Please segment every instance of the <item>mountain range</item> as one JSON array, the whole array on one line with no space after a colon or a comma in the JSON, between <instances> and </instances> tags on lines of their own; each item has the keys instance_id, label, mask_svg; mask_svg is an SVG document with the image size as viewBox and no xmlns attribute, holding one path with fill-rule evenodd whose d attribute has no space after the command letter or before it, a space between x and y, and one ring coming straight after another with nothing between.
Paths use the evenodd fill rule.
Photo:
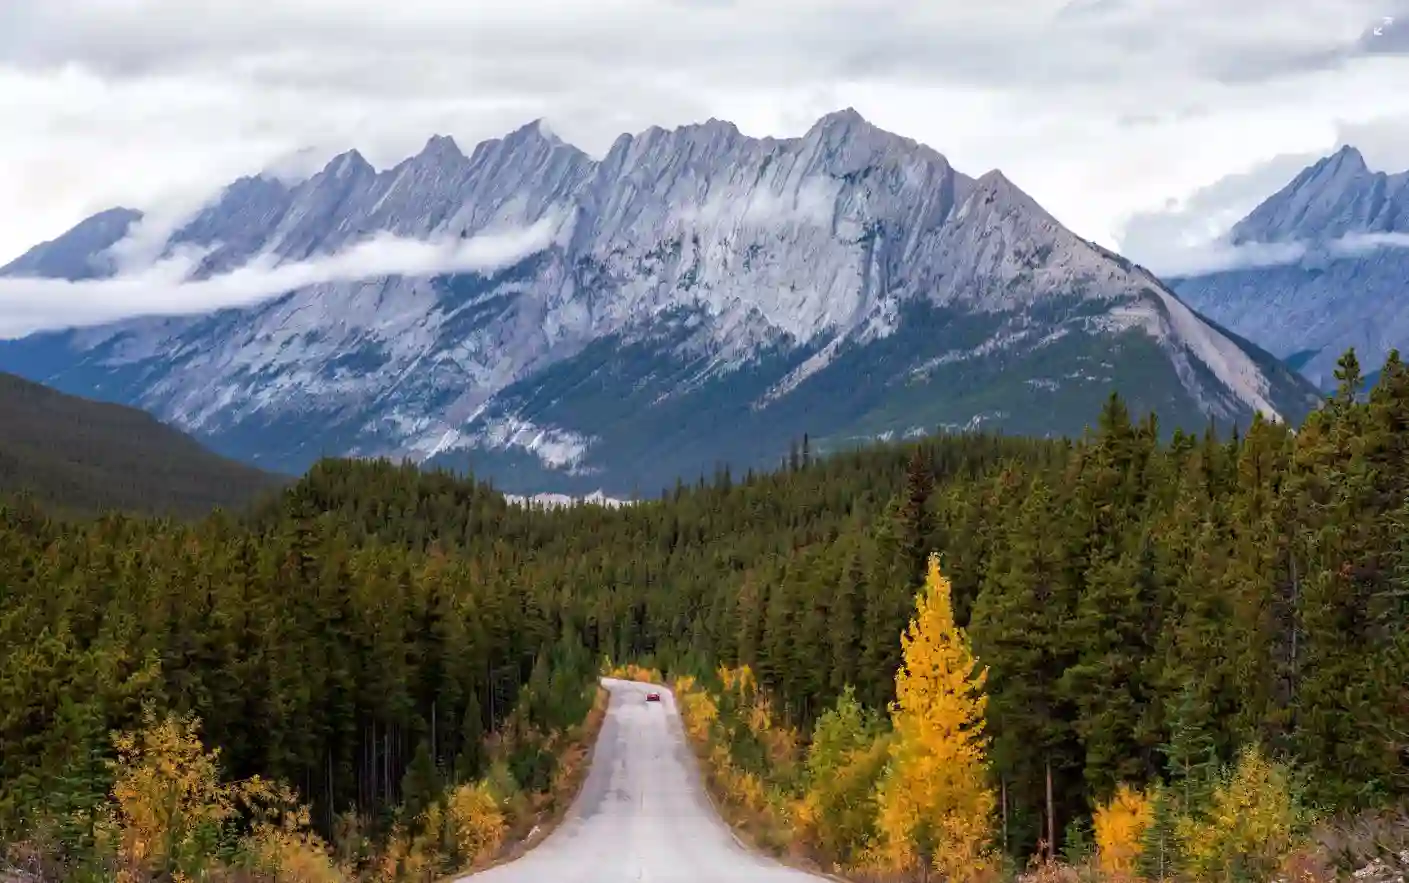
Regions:
<instances>
[{"instance_id":1,"label":"mountain range","mask_svg":"<svg viewBox=\"0 0 1409 883\"><path fill-rule=\"evenodd\" d=\"M514 231L532 231L536 246L493 267L317 282L252 305L191 316L140 318L0 342L0 366L67 391L139 406L224 452L275 471L299 471L322 454L386 455L472 470L514 492L642 493L719 468L772 467L803 435L817 452L876 438L978 428L1046 435L1080 433L1115 390L1138 412L1157 411L1164 427L1246 424L1255 412L1296 422L1320 401L1314 386L1250 341L1201 317L1147 270L1071 232L997 170L970 178L930 147L879 129L849 109L826 115L798 139L751 138L723 120L622 136L597 160L535 123L464 153L450 137L432 137L421 152L382 172L351 150L305 181L260 174L234 182L168 237L160 254L197 253L192 278L209 279L249 266L280 266L338 256L380 234L444 245ZM123 207L98 214L0 270L3 275L100 280L117 272L117 246L137 231L143 213Z\"/></svg>"},{"instance_id":2,"label":"mountain range","mask_svg":"<svg viewBox=\"0 0 1409 883\"><path fill-rule=\"evenodd\" d=\"M1392 347L1409 352L1409 171L1396 174L1371 171L1359 150L1347 146L1311 165L1232 228L1226 239L1234 247L1279 246L1285 258L1271 264L1170 280L1176 293L1202 314L1269 350L1324 389L1333 386L1336 361L1352 346L1371 380Z\"/></svg>"}]
</instances>

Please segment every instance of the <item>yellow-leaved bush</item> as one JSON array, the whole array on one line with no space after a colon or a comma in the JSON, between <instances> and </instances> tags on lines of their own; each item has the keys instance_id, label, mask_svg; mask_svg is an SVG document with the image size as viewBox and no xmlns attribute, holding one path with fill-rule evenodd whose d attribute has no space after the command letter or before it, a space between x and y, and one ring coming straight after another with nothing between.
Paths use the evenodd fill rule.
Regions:
<instances>
[{"instance_id":1,"label":"yellow-leaved bush","mask_svg":"<svg viewBox=\"0 0 1409 883\"><path fill-rule=\"evenodd\" d=\"M1272 878L1283 860L1304 844L1308 818L1299 806L1288 769L1267 757L1258 746L1252 745L1242 749L1231 773L1215 788L1207 808L1196 816L1180 818L1176 828L1183 849L1185 873L1197 880L1222 881Z\"/></svg>"},{"instance_id":2,"label":"yellow-leaved bush","mask_svg":"<svg viewBox=\"0 0 1409 883\"><path fill-rule=\"evenodd\" d=\"M1154 817L1154 801L1149 793L1137 791L1122 783L1108 801L1098 805L1093 815L1093 831L1096 844L1098 866L1106 875L1129 876L1136 872L1143 849L1143 838Z\"/></svg>"},{"instance_id":3,"label":"yellow-leaved bush","mask_svg":"<svg viewBox=\"0 0 1409 883\"><path fill-rule=\"evenodd\" d=\"M875 790L889 758L889 737L878 732L848 686L834 706L818 718L806 758L806 781L803 795L794 808L794 824L797 834L815 849L823 859L840 866L846 866L858 858L874 835L876 814Z\"/></svg>"},{"instance_id":4,"label":"yellow-leaved bush","mask_svg":"<svg viewBox=\"0 0 1409 883\"><path fill-rule=\"evenodd\" d=\"M622 665L615 665L609 662L603 666L604 676L613 679L659 684L665 684L665 679L662 672L658 669L644 667L634 663L629 663Z\"/></svg>"},{"instance_id":5,"label":"yellow-leaved bush","mask_svg":"<svg viewBox=\"0 0 1409 883\"><path fill-rule=\"evenodd\" d=\"M218 752L205 750L199 736L199 723L192 717L169 716L159 720L150 708L144 711L141 731L117 734L114 739L116 759L109 762L114 779L107 816L99 825L101 835L115 851L119 867L118 880L141 879L145 873L172 874L197 865L215 848L223 827L237 809L238 789L220 784L218 772Z\"/></svg>"},{"instance_id":6,"label":"yellow-leaved bush","mask_svg":"<svg viewBox=\"0 0 1409 883\"><path fill-rule=\"evenodd\" d=\"M933 869L946 881L972 880L988 872L997 860L991 848L996 799L988 779L984 731L986 669L978 670L967 637L954 621L950 584L940 571L938 555L931 555L925 585L917 599L916 613L902 638L902 665L896 677L896 699L890 708L894 733L889 762L878 789L878 832L870 860L895 872L917 866L928 856Z\"/></svg>"},{"instance_id":7,"label":"yellow-leaved bush","mask_svg":"<svg viewBox=\"0 0 1409 883\"><path fill-rule=\"evenodd\" d=\"M687 735L703 761L710 784L722 798L723 808L737 820L740 813L751 819L753 829L772 846L779 846L791 839L792 796L774 779L773 773L791 769L796 762L800 740L795 729L778 725L766 696L759 690L753 671L746 665L735 668L721 666L716 673L722 694L715 696L689 675L676 678L673 689ZM733 756L729 740L746 730L766 752L769 775L765 778L759 771L741 768Z\"/></svg>"},{"instance_id":8,"label":"yellow-leaved bush","mask_svg":"<svg viewBox=\"0 0 1409 883\"><path fill-rule=\"evenodd\" d=\"M98 826L99 839L114 854L118 883L147 880L154 876L178 880L208 877L223 836L241 810L252 820L251 831L242 839L243 852L254 869L290 883L337 883L348 878L332 859L325 843L311 831L309 813L287 786L256 777L241 782L221 783L217 750L207 750L201 742L198 720L192 715L159 717L149 708L143 711L142 729L114 736L115 759L110 764L114 779L111 799Z\"/></svg>"},{"instance_id":9,"label":"yellow-leaved bush","mask_svg":"<svg viewBox=\"0 0 1409 883\"><path fill-rule=\"evenodd\" d=\"M349 876L336 865L325 842L312 831L310 811L287 786L255 777L245 784L245 796L250 804L255 820L252 831L245 840L245 847L258 869L270 874L281 883L341 883Z\"/></svg>"},{"instance_id":10,"label":"yellow-leaved bush","mask_svg":"<svg viewBox=\"0 0 1409 883\"><path fill-rule=\"evenodd\" d=\"M447 821L455 850L465 862L472 865L495 853L503 840L506 829L506 817L487 782L460 785L452 791L447 800Z\"/></svg>"}]
</instances>

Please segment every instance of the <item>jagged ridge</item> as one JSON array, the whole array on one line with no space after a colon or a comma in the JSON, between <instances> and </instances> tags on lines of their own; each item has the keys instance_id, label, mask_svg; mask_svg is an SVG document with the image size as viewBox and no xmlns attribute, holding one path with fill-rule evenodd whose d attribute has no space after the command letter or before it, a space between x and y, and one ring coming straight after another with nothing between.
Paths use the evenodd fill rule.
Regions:
<instances>
[{"instance_id":1,"label":"jagged ridge","mask_svg":"<svg viewBox=\"0 0 1409 883\"><path fill-rule=\"evenodd\" d=\"M1080 385L1082 401L1116 387L1184 420L1245 421L1255 409L1295 418L1313 403L1309 390L1255 350L1206 325L1145 271L1073 235L998 171L970 179L925 145L876 129L850 109L823 117L800 139L749 138L723 120L620 137L599 162L533 123L464 155L449 138L433 137L419 154L380 174L352 150L306 181L288 184L267 176L241 179L170 237L167 248L207 248L200 274L223 273L260 255L291 262L335 253L375 232L432 240L549 222L553 242L539 254L496 273L372 280L305 288L257 307L186 319L136 320L0 345L0 365L139 404L235 453L288 468L326 451L440 457L466 449L515 475L544 467L597 478L609 491L625 488L609 451L630 448L651 414L714 415L686 464L669 441L654 455L687 474L723 458L750 463L774 456L784 434L805 431L836 439L943 425L1020 424L1031 415L1050 415L1046 431L1078 431L1095 406L1067 413L1055 392ZM743 443L719 437L718 415L739 410L739 420L756 428ZM595 413L568 406L606 396ZM612 403L637 402L631 413L615 413ZM817 398L838 383L850 393ZM682 425L651 430L669 437ZM1088 371L1061 359L1088 360Z\"/></svg>"}]
</instances>

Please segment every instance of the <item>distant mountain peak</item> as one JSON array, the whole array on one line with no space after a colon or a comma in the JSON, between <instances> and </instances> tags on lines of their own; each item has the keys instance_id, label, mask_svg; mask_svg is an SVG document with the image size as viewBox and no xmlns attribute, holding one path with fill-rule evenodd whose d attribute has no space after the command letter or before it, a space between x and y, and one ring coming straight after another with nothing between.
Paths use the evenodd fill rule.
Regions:
<instances>
[{"instance_id":1,"label":"distant mountain peak","mask_svg":"<svg viewBox=\"0 0 1409 883\"><path fill-rule=\"evenodd\" d=\"M975 179L975 191L988 191L999 192L1020 190L1001 170L995 168L984 173Z\"/></svg>"},{"instance_id":2,"label":"distant mountain peak","mask_svg":"<svg viewBox=\"0 0 1409 883\"><path fill-rule=\"evenodd\" d=\"M822 130L842 130L871 125L854 107L848 106L823 115L811 128Z\"/></svg>"},{"instance_id":3,"label":"distant mountain peak","mask_svg":"<svg viewBox=\"0 0 1409 883\"><path fill-rule=\"evenodd\" d=\"M113 268L105 253L109 248L126 237L132 226L145 217L141 211L124 207L115 207L98 213L86 219L59 237L36 245L10 263L0 267L0 275L14 276L80 279L98 278L110 275Z\"/></svg>"},{"instance_id":4,"label":"distant mountain peak","mask_svg":"<svg viewBox=\"0 0 1409 883\"><path fill-rule=\"evenodd\" d=\"M466 158L453 137L437 134L430 137L418 155L420 157L440 159L462 159Z\"/></svg>"},{"instance_id":5,"label":"distant mountain peak","mask_svg":"<svg viewBox=\"0 0 1409 883\"><path fill-rule=\"evenodd\" d=\"M1356 146L1346 144L1318 164L1332 165L1341 170L1359 173L1369 172L1364 156Z\"/></svg>"},{"instance_id":6,"label":"distant mountain peak","mask_svg":"<svg viewBox=\"0 0 1409 883\"><path fill-rule=\"evenodd\" d=\"M1370 170L1362 153L1353 145L1345 145L1307 167L1285 186L1258 206L1229 232L1232 244L1288 242L1329 242L1351 234L1397 232L1409 232L1409 172L1392 175Z\"/></svg>"},{"instance_id":7,"label":"distant mountain peak","mask_svg":"<svg viewBox=\"0 0 1409 883\"><path fill-rule=\"evenodd\" d=\"M324 175L338 178L368 173L375 174L375 169L359 150L354 148L343 152L332 158L323 170Z\"/></svg>"},{"instance_id":8,"label":"distant mountain peak","mask_svg":"<svg viewBox=\"0 0 1409 883\"><path fill-rule=\"evenodd\" d=\"M1057 221L1035 200L998 169L992 169L975 179L973 186L968 196L968 202L1000 205L1005 208L1020 208L1025 214L1055 225Z\"/></svg>"},{"instance_id":9,"label":"distant mountain peak","mask_svg":"<svg viewBox=\"0 0 1409 883\"><path fill-rule=\"evenodd\" d=\"M504 137L504 142L508 144L518 144L531 141L542 142L552 146L562 146L566 144L554 131L544 118L536 118L520 126Z\"/></svg>"},{"instance_id":10,"label":"distant mountain peak","mask_svg":"<svg viewBox=\"0 0 1409 883\"><path fill-rule=\"evenodd\" d=\"M1378 368L1390 348L1409 346L1409 303L1403 295L1409 272L1409 250L1388 244L1409 231L1409 172L1394 174L1371 170L1357 147L1346 145L1310 164L1234 226L1229 237L1233 244L1294 243L1301 259L1271 266L1242 268L1190 277L1176 284L1178 294L1205 316L1289 361L1306 377L1324 388L1333 387L1336 360L1351 346L1365 365ZM1379 240L1384 247L1361 247Z\"/></svg>"}]
</instances>

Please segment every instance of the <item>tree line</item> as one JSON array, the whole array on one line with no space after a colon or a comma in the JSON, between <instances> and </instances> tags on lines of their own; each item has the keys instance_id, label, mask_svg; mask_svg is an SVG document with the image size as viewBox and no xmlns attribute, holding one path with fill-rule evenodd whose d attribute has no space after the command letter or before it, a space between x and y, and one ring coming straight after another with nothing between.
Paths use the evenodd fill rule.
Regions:
<instances>
[{"instance_id":1,"label":"tree line","mask_svg":"<svg viewBox=\"0 0 1409 883\"><path fill-rule=\"evenodd\" d=\"M642 661L679 674L749 666L781 719L807 733L846 696L869 714L884 713L895 696L904 632L935 550L951 585L953 616L985 668L992 782L1002 795L1007 852L1020 856L1076 838L1121 787L1175 779L1188 764L1229 764L1251 743L1296 762L1317 805L1343 811L1405 800L1409 786L1409 373L1394 354L1365 398L1353 352L1341 361L1338 391L1299 428L1257 419L1245 433L1162 433L1153 415L1136 420L1114 396L1084 439L1022 439L975 433L792 460L780 471L678 486L661 499L615 509L587 505L547 511L517 507L474 478L381 463L328 460L251 513L216 513L194 524L112 515L89 521L61 520L22 498L0 507L0 836L18 841L35 820L103 800L111 788L112 733L141 727L144 708L197 716L230 777L260 774L292 784L324 835L349 813L391 830L418 754L446 780L472 780L486 734L502 727L536 678L534 717L546 730L582 713L582 686L601 658ZM514 758L516 779L542 784L554 761L541 745Z\"/></svg>"}]
</instances>

